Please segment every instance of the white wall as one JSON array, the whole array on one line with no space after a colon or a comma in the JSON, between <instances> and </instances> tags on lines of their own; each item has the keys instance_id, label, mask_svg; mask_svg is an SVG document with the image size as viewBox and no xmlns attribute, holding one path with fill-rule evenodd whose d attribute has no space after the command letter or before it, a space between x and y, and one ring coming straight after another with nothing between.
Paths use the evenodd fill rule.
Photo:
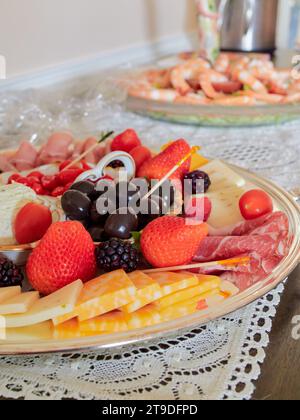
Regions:
<instances>
[{"instance_id":1,"label":"white wall","mask_svg":"<svg viewBox=\"0 0 300 420\"><path fill-rule=\"evenodd\" d=\"M10 77L63 63L71 60L91 57L107 50L119 49L132 44L142 44L149 41L190 31L195 28L194 0L0 0L0 53L6 57L7 63L7 75Z\"/></svg>"}]
</instances>

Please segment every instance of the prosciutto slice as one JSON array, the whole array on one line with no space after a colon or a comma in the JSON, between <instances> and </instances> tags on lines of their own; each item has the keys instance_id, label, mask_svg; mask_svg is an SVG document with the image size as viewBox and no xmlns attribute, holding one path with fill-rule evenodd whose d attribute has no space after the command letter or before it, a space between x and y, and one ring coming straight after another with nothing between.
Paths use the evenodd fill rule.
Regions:
<instances>
[{"instance_id":1,"label":"prosciutto slice","mask_svg":"<svg viewBox=\"0 0 300 420\"><path fill-rule=\"evenodd\" d=\"M4 155L0 155L0 172L4 173L7 172L14 172L16 171L16 167L11 163L8 157Z\"/></svg>"},{"instance_id":2,"label":"prosciutto slice","mask_svg":"<svg viewBox=\"0 0 300 420\"><path fill-rule=\"evenodd\" d=\"M32 144L27 141L23 141L15 154L11 159L10 163L19 171L24 171L33 169L35 167L38 155L37 151L36 150Z\"/></svg>"},{"instance_id":3,"label":"prosciutto slice","mask_svg":"<svg viewBox=\"0 0 300 420\"><path fill-rule=\"evenodd\" d=\"M238 287L243 290L260 281L267 277L278 265L287 254L289 247L289 224L287 216L282 212L276 212L262 217L253 221L244 222L230 229L230 236L208 236L202 243L197 253L194 258L196 262L203 262L238 257L246 255L251 257L249 265L236 267L236 269L222 274L222 278L232 281Z\"/></svg>"},{"instance_id":4,"label":"prosciutto slice","mask_svg":"<svg viewBox=\"0 0 300 420\"><path fill-rule=\"evenodd\" d=\"M73 145L74 139L70 134L66 133L56 133L49 137L46 145L42 147L38 159L38 164L40 165L54 163L58 162L62 162L69 159L72 155L74 151L74 143Z\"/></svg>"}]
</instances>

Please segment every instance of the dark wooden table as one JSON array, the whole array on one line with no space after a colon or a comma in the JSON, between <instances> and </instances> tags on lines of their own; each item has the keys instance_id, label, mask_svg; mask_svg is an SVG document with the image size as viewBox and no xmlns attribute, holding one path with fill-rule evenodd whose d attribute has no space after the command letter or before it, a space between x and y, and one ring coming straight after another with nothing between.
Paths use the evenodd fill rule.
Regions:
<instances>
[{"instance_id":1,"label":"dark wooden table","mask_svg":"<svg viewBox=\"0 0 300 420\"><path fill-rule=\"evenodd\" d=\"M300 316L300 265L297 270L290 276L280 303L273 325L272 331L270 335L270 344L266 351L267 356L262 368L262 373L259 379L256 383L256 391L252 399L263 400L300 400L300 340L297 341L292 338L292 328L293 330L292 320L296 315Z\"/></svg>"}]
</instances>

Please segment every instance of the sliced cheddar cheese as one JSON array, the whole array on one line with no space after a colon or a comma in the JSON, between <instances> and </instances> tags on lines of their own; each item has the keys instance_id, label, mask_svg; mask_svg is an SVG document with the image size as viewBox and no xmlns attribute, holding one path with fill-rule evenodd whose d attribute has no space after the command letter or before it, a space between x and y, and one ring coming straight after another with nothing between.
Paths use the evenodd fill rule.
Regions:
<instances>
[{"instance_id":1,"label":"sliced cheddar cheese","mask_svg":"<svg viewBox=\"0 0 300 420\"><path fill-rule=\"evenodd\" d=\"M71 340L76 338L80 338L94 336L95 332L90 331L86 331L86 332L80 330L80 326L78 320L76 319L72 319L68 321L53 328L53 339L58 340ZM100 335L100 332L99 334L96 335Z\"/></svg>"},{"instance_id":2,"label":"sliced cheddar cheese","mask_svg":"<svg viewBox=\"0 0 300 420\"><path fill-rule=\"evenodd\" d=\"M105 274L85 284L76 307L64 316L53 317L53 323L56 325L67 321L77 316L81 322L99 316L117 309L134 301L136 294L136 288L133 283L127 275L124 270L118 270L113 272Z\"/></svg>"},{"instance_id":3,"label":"sliced cheddar cheese","mask_svg":"<svg viewBox=\"0 0 300 420\"><path fill-rule=\"evenodd\" d=\"M163 297L176 292L182 290L198 285L198 278L194 274L185 272L181 273L164 272L160 273L155 273L147 274L160 285L162 294Z\"/></svg>"},{"instance_id":4,"label":"sliced cheddar cheese","mask_svg":"<svg viewBox=\"0 0 300 420\"><path fill-rule=\"evenodd\" d=\"M39 300L31 307L29 311L24 314L14 315L8 315L4 316L5 322L7 328L15 328L38 324L50 320L55 317L64 315L72 311L75 307L83 287L82 281L78 280L50 295Z\"/></svg>"},{"instance_id":5,"label":"sliced cheddar cheese","mask_svg":"<svg viewBox=\"0 0 300 420\"><path fill-rule=\"evenodd\" d=\"M21 294L21 287L19 286L15 286L13 287L1 288L0 291L0 303L5 302L5 301L14 297L20 294Z\"/></svg>"},{"instance_id":6,"label":"sliced cheddar cheese","mask_svg":"<svg viewBox=\"0 0 300 420\"><path fill-rule=\"evenodd\" d=\"M135 286L137 290L135 298L133 302L126 305L120 308L123 312L127 313L131 313L136 311L145 306L155 301L160 298L161 298L162 294L161 288L157 282L147 275L140 271L136 271L128 275Z\"/></svg>"},{"instance_id":7,"label":"sliced cheddar cheese","mask_svg":"<svg viewBox=\"0 0 300 420\"><path fill-rule=\"evenodd\" d=\"M89 333L90 332L98 333L102 332L106 332L107 334L112 333L127 331L128 327L127 328L127 323L126 314L120 311L114 311L107 314L85 321L79 323L80 331Z\"/></svg>"},{"instance_id":8,"label":"sliced cheddar cheese","mask_svg":"<svg viewBox=\"0 0 300 420\"><path fill-rule=\"evenodd\" d=\"M219 289L215 289L197 296L191 299L176 304L163 309L159 311L162 321L166 322L173 320L196 313L199 309L198 304L202 301L206 301L207 299L220 293Z\"/></svg>"},{"instance_id":9,"label":"sliced cheddar cheese","mask_svg":"<svg viewBox=\"0 0 300 420\"><path fill-rule=\"evenodd\" d=\"M154 305L150 304L151 305L146 306L131 314L127 314L126 316L126 320L127 324L129 330L133 330L141 328L147 327L158 324L161 322L161 317L157 309Z\"/></svg>"},{"instance_id":10,"label":"sliced cheddar cheese","mask_svg":"<svg viewBox=\"0 0 300 420\"><path fill-rule=\"evenodd\" d=\"M26 293L20 294L8 300L1 304L0 305L0 315L17 314L26 313L39 298L39 293L37 292L30 292Z\"/></svg>"},{"instance_id":11,"label":"sliced cheddar cheese","mask_svg":"<svg viewBox=\"0 0 300 420\"><path fill-rule=\"evenodd\" d=\"M191 287L163 297L154 303L160 310L169 306L176 305L177 303L186 301L202 294L210 290L216 289L220 286L221 282L220 278L215 276L211 276L197 275L199 283L197 286Z\"/></svg>"}]
</instances>

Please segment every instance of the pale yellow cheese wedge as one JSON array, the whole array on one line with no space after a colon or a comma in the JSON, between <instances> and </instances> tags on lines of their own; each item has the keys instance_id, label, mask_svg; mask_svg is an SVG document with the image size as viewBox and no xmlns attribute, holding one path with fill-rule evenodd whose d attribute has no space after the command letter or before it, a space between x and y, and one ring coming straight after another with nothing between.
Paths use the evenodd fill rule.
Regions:
<instances>
[{"instance_id":1,"label":"pale yellow cheese wedge","mask_svg":"<svg viewBox=\"0 0 300 420\"><path fill-rule=\"evenodd\" d=\"M0 304L0 315L17 314L25 313L29 311L33 304L38 301L39 297L39 292L30 292L26 293L20 294L4 302L4 303Z\"/></svg>"},{"instance_id":2,"label":"pale yellow cheese wedge","mask_svg":"<svg viewBox=\"0 0 300 420\"><path fill-rule=\"evenodd\" d=\"M51 321L47 321L42 323L25 327L17 328L12 328L6 329L6 340L11 341L25 342L32 341L51 340L53 336L53 330L52 332L53 327Z\"/></svg>"},{"instance_id":3,"label":"pale yellow cheese wedge","mask_svg":"<svg viewBox=\"0 0 300 420\"><path fill-rule=\"evenodd\" d=\"M144 273L140 271L136 271L128 275L130 279L133 283L137 289L135 300L131 303L120 308L123 312L128 313L132 313L162 297L162 292L160 287L158 283L150 277Z\"/></svg>"},{"instance_id":4,"label":"pale yellow cheese wedge","mask_svg":"<svg viewBox=\"0 0 300 420\"><path fill-rule=\"evenodd\" d=\"M102 332L106 332L107 334L112 333L127 331L128 327L127 326L127 321L126 314L120 311L114 311L107 314L85 321L79 323L79 327L80 331L89 333L90 332L98 333Z\"/></svg>"},{"instance_id":5,"label":"pale yellow cheese wedge","mask_svg":"<svg viewBox=\"0 0 300 420\"><path fill-rule=\"evenodd\" d=\"M20 294L21 294L21 287L19 286L13 286L15 287L0 288L0 303L4 302Z\"/></svg>"},{"instance_id":6,"label":"pale yellow cheese wedge","mask_svg":"<svg viewBox=\"0 0 300 420\"><path fill-rule=\"evenodd\" d=\"M127 275L124 270L118 270L113 272L105 274L85 284L76 307L64 316L57 316L52 318L54 325L56 325L65 322L77 316L81 322L104 314L112 311L134 301L137 289Z\"/></svg>"},{"instance_id":7,"label":"pale yellow cheese wedge","mask_svg":"<svg viewBox=\"0 0 300 420\"><path fill-rule=\"evenodd\" d=\"M150 304L151 305L146 306L131 314L127 314L126 316L126 320L127 324L129 330L133 330L147 327L155 325L160 323L161 321L161 317L157 309L154 305Z\"/></svg>"},{"instance_id":8,"label":"pale yellow cheese wedge","mask_svg":"<svg viewBox=\"0 0 300 420\"><path fill-rule=\"evenodd\" d=\"M185 272L181 273L161 272L163 273L155 273L147 274L161 286L162 296L165 296L176 292L182 290L198 285L198 279L194 274Z\"/></svg>"},{"instance_id":9,"label":"pale yellow cheese wedge","mask_svg":"<svg viewBox=\"0 0 300 420\"><path fill-rule=\"evenodd\" d=\"M209 298L217 295L220 293L219 289L215 289L197 296L191 299L176 304L163 309L159 311L162 321L165 322L177 319L186 316L191 315L199 311L198 302L205 301Z\"/></svg>"},{"instance_id":10,"label":"pale yellow cheese wedge","mask_svg":"<svg viewBox=\"0 0 300 420\"><path fill-rule=\"evenodd\" d=\"M221 281L219 277L214 276L196 275L199 281L198 285L166 296L160 299L154 303L160 310L169 306L176 305L177 303L186 301L202 294L210 290L216 289L220 287Z\"/></svg>"},{"instance_id":11,"label":"pale yellow cheese wedge","mask_svg":"<svg viewBox=\"0 0 300 420\"><path fill-rule=\"evenodd\" d=\"M81 280L77 280L71 284L46 297L39 300L33 305L27 313L18 315L8 315L4 316L5 322L7 328L15 328L38 324L50 320L55 317L64 315L72 311L74 308L82 290L83 284Z\"/></svg>"}]
</instances>

